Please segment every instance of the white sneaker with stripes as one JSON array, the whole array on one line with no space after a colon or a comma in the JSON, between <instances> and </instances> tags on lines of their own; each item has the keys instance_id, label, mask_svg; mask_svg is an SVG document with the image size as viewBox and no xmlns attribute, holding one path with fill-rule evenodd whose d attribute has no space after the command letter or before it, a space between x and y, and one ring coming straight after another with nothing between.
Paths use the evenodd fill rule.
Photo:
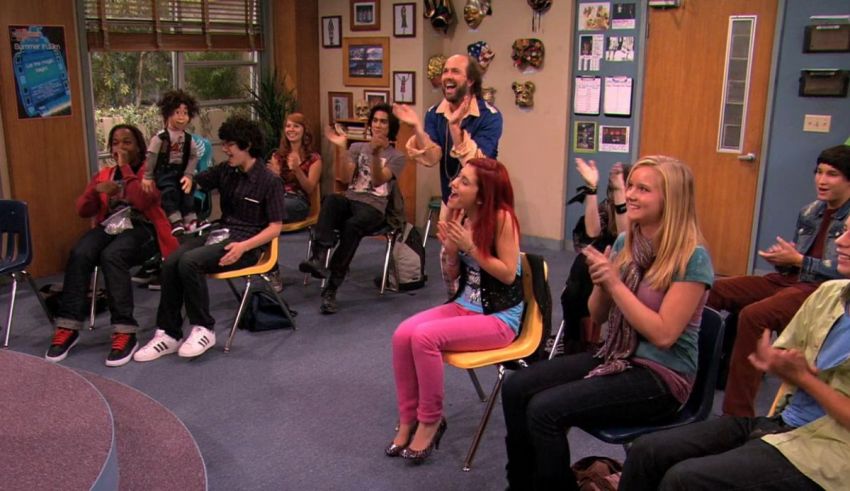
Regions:
<instances>
[{"instance_id":1,"label":"white sneaker with stripes","mask_svg":"<svg viewBox=\"0 0 850 491\"><path fill-rule=\"evenodd\" d=\"M156 329L154 337L143 347L136 351L132 358L138 362L145 362L155 360L162 356L176 352L181 345L181 341L173 338L166 334L164 330Z\"/></svg>"},{"instance_id":2,"label":"white sneaker with stripes","mask_svg":"<svg viewBox=\"0 0 850 491\"><path fill-rule=\"evenodd\" d=\"M187 340L179 347L178 354L181 357L196 357L201 355L215 344L215 335L213 331L202 326L193 326L192 331Z\"/></svg>"}]
</instances>

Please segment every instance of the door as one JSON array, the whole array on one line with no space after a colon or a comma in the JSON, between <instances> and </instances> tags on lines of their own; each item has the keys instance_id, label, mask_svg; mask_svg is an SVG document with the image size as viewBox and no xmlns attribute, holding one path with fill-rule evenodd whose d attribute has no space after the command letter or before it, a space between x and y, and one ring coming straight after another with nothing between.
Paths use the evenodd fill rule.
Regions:
<instances>
[{"instance_id":1,"label":"door","mask_svg":"<svg viewBox=\"0 0 850 491\"><path fill-rule=\"evenodd\" d=\"M759 172L777 7L777 0L689 0L677 9L651 9L648 15L648 31L641 130L640 155L663 154L679 158L691 167L695 176L698 218L717 272L722 275L745 274L747 270ZM731 36L734 40L731 45L726 42Z\"/></svg>"}]
</instances>

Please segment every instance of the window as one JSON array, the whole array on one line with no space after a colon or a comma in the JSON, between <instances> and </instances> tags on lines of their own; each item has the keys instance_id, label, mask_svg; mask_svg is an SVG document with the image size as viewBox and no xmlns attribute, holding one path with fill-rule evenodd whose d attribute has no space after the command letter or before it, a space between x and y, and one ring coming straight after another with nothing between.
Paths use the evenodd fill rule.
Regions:
<instances>
[{"instance_id":1,"label":"window","mask_svg":"<svg viewBox=\"0 0 850 491\"><path fill-rule=\"evenodd\" d=\"M256 87L259 76L259 52L263 45L260 25L259 0L82 0L85 11L87 38L90 53L91 81L94 110L94 124L100 160L109 158L106 141L109 129L115 124L123 122L137 125L148 139L164 125L155 103L163 92L171 88L181 88L191 93L198 99L201 109L199 116L193 120L190 130L208 138L216 147L218 126L233 113L250 114L248 89Z\"/></svg>"},{"instance_id":2,"label":"window","mask_svg":"<svg viewBox=\"0 0 850 491\"><path fill-rule=\"evenodd\" d=\"M744 127L747 107L749 82L751 74L752 55L756 16L731 16L729 22L725 66L724 87L722 99L718 140L718 152L739 152L743 149Z\"/></svg>"}]
</instances>

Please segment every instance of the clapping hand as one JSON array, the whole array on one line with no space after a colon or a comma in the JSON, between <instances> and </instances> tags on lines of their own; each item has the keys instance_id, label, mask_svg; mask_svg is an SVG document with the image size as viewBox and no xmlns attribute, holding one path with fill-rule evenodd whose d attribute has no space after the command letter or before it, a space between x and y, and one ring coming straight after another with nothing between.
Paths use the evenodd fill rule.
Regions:
<instances>
[{"instance_id":1,"label":"clapping hand","mask_svg":"<svg viewBox=\"0 0 850 491\"><path fill-rule=\"evenodd\" d=\"M457 226L462 227L463 210L450 209L445 220L441 220L437 225L437 234L438 240L442 243L446 253L450 255L455 255L461 250L467 250L461 248L455 239L456 235L450 231Z\"/></svg>"},{"instance_id":2,"label":"clapping hand","mask_svg":"<svg viewBox=\"0 0 850 491\"><path fill-rule=\"evenodd\" d=\"M610 262L611 251L611 247L607 246L604 252L600 252L592 246L588 246L582 249L582 253L586 258L590 277L594 285L599 286L609 292L620 280L619 273L614 265Z\"/></svg>"},{"instance_id":3,"label":"clapping hand","mask_svg":"<svg viewBox=\"0 0 850 491\"><path fill-rule=\"evenodd\" d=\"M300 165L301 161L300 156L296 153L290 153L287 157L287 164L289 169L293 171Z\"/></svg>"},{"instance_id":4,"label":"clapping hand","mask_svg":"<svg viewBox=\"0 0 850 491\"><path fill-rule=\"evenodd\" d=\"M277 176L281 176L281 167L277 152L273 152L268 162L268 168L271 172Z\"/></svg>"},{"instance_id":5,"label":"clapping hand","mask_svg":"<svg viewBox=\"0 0 850 491\"><path fill-rule=\"evenodd\" d=\"M758 254L767 261L774 265L783 266L796 266L798 267L802 265L803 255L797 251L793 242L789 242L777 236L777 242L765 251L759 251Z\"/></svg>"},{"instance_id":6,"label":"clapping hand","mask_svg":"<svg viewBox=\"0 0 850 491\"><path fill-rule=\"evenodd\" d=\"M575 161L576 165L576 169L579 173L587 186L596 189L598 184L599 174L595 161L591 160L587 161L581 158L576 158Z\"/></svg>"},{"instance_id":7,"label":"clapping hand","mask_svg":"<svg viewBox=\"0 0 850 491\"><path fill-rule=\"evenodd\" d=\"M612 191L625 190L625 183L624 168L622 162L616 162L612 168L609 174L609 184L608 186Z\"/></svg>"},{"instance_id":8,"label":"clapping hand","mask_svg":"<svg viewBox=\"0 0 850 491\"><path fill-rule=\"evenodd\" d=\"M331 144L332 144L343 149L347 148L347 136L343 133L339 131L333 126L329 126L325 128L325 136Z\"/></svg>"},{"instance_id":9,"label":"clapping hand","mask_svg":"<svg viewBox=\"0 0 850 491\"><path fill-rule=\"evenodd\" d=\"M463 99L456 109L447 113L446 116L448 123L454 125L459 124L464 118L467 114L469 110L471 102L471 97L468 93Z\"/></svg>"},{"instance_id":10,"label":"clapping hand","mask_svg":"<svg viewBox=\"0 0 850 491\"><path fill-rule=\"evenodd\" d=\"M419 122L419 117L411 106L405 104L401 104L395 103L393 106L393 114L402 122L410 125L415 127Z\"/></svg>"},{"instance_id":11,"label":"clapping hand","mask_svg":"<svg viewBox=\"0 0 850 491\"><path fill-rule=\"evenodd\" d=\"M770 343L770 331L765 329L754 352L748 356L749 361L759 370L775 374L792 385L799 386L801 381L804 376L817 374L817 368L808 363L802 353L794 349L788 350L773 348Z\"/></svg>"}]
</instances>

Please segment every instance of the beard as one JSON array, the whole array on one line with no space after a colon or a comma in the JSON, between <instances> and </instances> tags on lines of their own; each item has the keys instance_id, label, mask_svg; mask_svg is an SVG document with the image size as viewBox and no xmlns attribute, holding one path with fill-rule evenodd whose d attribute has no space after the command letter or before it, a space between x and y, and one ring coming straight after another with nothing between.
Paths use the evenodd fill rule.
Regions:
<instances>
[{"instance_id":1,"label":"beard","mask_svg":"<svg viewBox=\"0 0 850 491\"><path fill-rule=\"evenodd\" d=\"M465 83L456 85L454 90L454 94L450 97L446 94L446 89L443 85L443 93L444 97L448 102L452 104L456 104L463 100L470 88Z\"/></svg>"}]
</instances>

